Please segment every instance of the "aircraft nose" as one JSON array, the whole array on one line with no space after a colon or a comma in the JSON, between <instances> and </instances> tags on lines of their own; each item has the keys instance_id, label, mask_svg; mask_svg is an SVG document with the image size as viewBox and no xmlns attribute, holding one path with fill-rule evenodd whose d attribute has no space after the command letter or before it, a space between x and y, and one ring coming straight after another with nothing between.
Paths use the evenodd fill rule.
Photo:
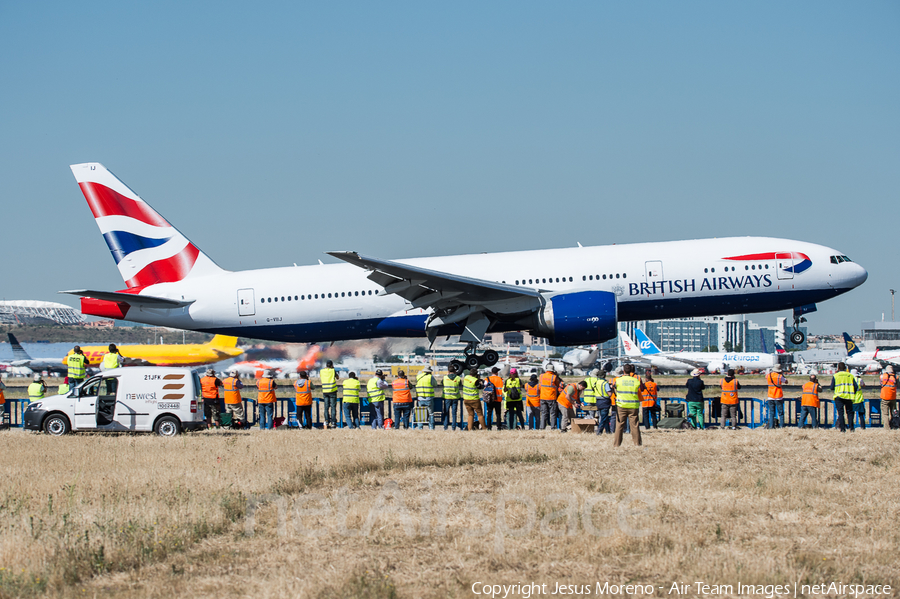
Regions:
<instances>
[{"instance_id":1,"label":"aircraft nose","mask_svg":"<svg viewBox=\"0 0 900 599\"><path fill-rule=\"evenodd\" d=\"M853 268L848 271L847 281L851 287L856 287L864 283L868 277L868 273L866 269L857 263L853 263L849 265Z\"/></svg>"}]
</instances>

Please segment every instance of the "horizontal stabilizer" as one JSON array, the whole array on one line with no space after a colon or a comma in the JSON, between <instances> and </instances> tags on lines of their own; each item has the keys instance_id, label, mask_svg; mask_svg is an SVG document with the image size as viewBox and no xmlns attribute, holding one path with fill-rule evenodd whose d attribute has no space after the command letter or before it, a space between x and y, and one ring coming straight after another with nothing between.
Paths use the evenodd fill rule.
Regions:
<instances>
[{"instance_id":1,"label":"horizontal stabilizer","mask_svg":"<svg viewBox=\"0 0 900 599\"><path fill-rule=\"evenodd\" d=\"M163 309L171 309L188 306L196 300L180 300L120 292L109 292L89 290L70 290L68 291L59 291L61 293L115 302L123 302L133 306L144 306Z\"/></svg>"}]
</instances>

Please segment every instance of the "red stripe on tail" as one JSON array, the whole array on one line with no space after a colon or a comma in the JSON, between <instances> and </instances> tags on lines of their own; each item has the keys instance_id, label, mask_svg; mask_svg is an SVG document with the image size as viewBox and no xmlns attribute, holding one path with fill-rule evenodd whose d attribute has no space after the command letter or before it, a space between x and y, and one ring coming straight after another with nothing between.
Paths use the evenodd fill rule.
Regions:
<instances>
[{"instance_id":1,"label":"red stripe on tail","mask_svg":"<svg viewBox=\"0 0 900 599\"><path fill-rule=\"evenodd\" d=\"M172 226L144 202L139 202L126 197L99 183L83 182L79 184L93 214L96 219L105 216L126 216L154 226L167 227Z\"/></svg>"},{"instance_id":2,"label":"red stripe on tail","mask_svg":"<svg viewBox=\"0 0 900 599\"><path fill-rule=\"evenodd\" d=\"M159 283L176 282L182 280L189 274L199 255L199 250L193 244L189 244L176 255L166 259L156 261L143 268L137 275L126 281L127 287L143 287Z\"/></svg>"}]
</instances>

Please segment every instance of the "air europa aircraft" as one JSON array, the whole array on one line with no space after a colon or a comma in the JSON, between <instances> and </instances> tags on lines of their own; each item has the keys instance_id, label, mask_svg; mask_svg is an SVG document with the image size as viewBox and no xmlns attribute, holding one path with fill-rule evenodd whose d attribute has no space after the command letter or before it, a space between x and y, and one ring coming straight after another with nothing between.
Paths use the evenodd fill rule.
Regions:
<instances>
[{"instance_id":1,"label":"air europa aircraft","mask_svg":"<svg viewBox=\"0 0 900 599\"><path fill-rule=\"evenodd\" d=\"M750 237L648 243L392 260L384 260L349 251L327 252L345 264L322 264L230 272L221 268L100 163L83 163L71 167L127 287L115 292L82 289L64 292L80 296L83 314L245 337L294 342L316 342L384 337L428 337L458 335L467 346L465 363L471 367L495 364L499 356L492 349L477 355L477 347L487 332L529 331L555 345L595 344L616 337L618 321L793 310L796 338L801 315L815 310L815 304L849 291L867 280L867 270L829 247L794 240Z\"/></svg>"}]
</instances>

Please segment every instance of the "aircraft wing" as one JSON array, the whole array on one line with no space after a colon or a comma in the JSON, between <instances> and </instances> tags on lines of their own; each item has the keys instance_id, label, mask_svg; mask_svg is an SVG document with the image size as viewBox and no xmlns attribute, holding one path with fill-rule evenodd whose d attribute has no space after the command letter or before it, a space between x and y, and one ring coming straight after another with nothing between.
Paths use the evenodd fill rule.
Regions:
<instances>
[{"instance_id":1,"label":"aircraft wing","mask_svg":"<svg viewBox=\"0 0 900 599\"><path fill-rule=\"evenodd\" d=\"M69 294L78 296L110 301L127 303L133 307L143 306L157 308L169 309L187 306L193 303L196 300L176 300L172 299L128 293L116 292L109 292L89 290L71 290L67 291L60 291L59 293Z\"/></svg>"},{"instance_id":2,"label":"aircraft wing","mask_svg":"<svg viewBox=\"0 0 900 599\"><path fill-rule=\"evenodd\" d=\"M538 290L452 274L360 255L355 252L327 252L332 256L369 271L368 278L384 288L383 295L396 294L408 301L416 308L430 308L434 311L425 328L431 341L437 334L438 327L465 321L465 330L461 341L480 341L490 324L491 314L513 315L530 313L542 307L543 303Z\"/></svg>"}]
</instances>

